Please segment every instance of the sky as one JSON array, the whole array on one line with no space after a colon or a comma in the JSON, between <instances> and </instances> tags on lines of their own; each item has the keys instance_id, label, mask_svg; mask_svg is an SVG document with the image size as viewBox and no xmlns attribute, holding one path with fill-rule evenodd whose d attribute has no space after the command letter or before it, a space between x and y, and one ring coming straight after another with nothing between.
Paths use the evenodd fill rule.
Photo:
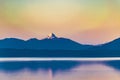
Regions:
<instances>
[{"instance_id":1,"label":"sky","mask_svg":"<svg viewBox=\"0 0 120 80\"><path fill-rule=\"evenodd\" d=\"M61 37L66 37L83 44L100 44L111 41L115 39L120 37L120 0L0 0L0 39L13 37L14 38L27 39L32 38L36 38L41 39L45 37L50 33L54 33L58 36Z\"/></svg>"}]
</instances>

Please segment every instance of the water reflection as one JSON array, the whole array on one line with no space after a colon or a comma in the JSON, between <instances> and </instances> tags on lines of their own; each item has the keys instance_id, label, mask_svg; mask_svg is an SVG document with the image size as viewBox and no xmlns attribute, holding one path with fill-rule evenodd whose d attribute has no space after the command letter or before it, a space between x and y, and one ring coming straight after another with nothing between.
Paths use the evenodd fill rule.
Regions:
<instances>
[{"instance_id":1,"label":"water reflection","mask_svg":"<svg viewBox=\"0 0 120 80\"><path fill-rule=\"evenodd\" d=\"M52 71L53 72L62 71L69 70L75 67L75 66L79 66L81 63L78 61L23 61L19 62L0 62L0 70L6 71L9 72L17 71L22 70L27 68L28 69L34 72L35 71L39 71L37 70L41 69L45 71L49 70L50 68Z\"/></svg>"},{"instance_id":2,"label":"water reflection","mask_svg":"<svg viewBox=\"0 0 120 80\"><path fill-rule=\"evenodd\" d=\"M35 73L32 72L28 70L21 70L23 71L9 73L4 72L0 72L0 80L50 80L51 77L50 77L48 72L40 71L39 71Z\"/></svg>"},{"instance_id":3,"label":"water reflection","mask_svg":"<svg viewBox=\"0 0 120 80\"><path fill-rule=\"evenodd\" d=\"M55 76L54 80L120 80L120 75L119 77L120 73L119 72L112 68L102 64L86 64L84 65L85 64L82 65L77 67L67 72L65 72L61 73L63 74L59 73Z\"/></svg>"},{"instance_id":4,"label":"water reflection","mask_svg":"<svg viewBox=\"0 0 120 80\"><path fill-rule=\"evenodd\" d=\"M0 80L107 80L105 79L112 80L120 80L120 61L33 61L35 62L27 61L29 62L25 61L27 62L0 62Z\"/></svg>"}]
</instances>

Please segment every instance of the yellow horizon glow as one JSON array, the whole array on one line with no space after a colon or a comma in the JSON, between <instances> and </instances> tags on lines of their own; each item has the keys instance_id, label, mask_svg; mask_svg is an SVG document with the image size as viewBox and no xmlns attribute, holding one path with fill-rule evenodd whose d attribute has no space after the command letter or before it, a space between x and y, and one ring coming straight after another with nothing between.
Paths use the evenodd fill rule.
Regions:
<instances>
[{"instance_id":1,"label":"yellow horizon glow","mask_svg":"<svg viewBox=\"0 0 120 80\"><path fill-rule=\"evenodd\" d=\"M76 41L87 44L99 44L110 41L116 38L120 37L120 5L119 7L120 2L117 0L69 0L21 0L22 1L16 0L10 0L12 1L6 0L1 0L0 3L1 3L0 8L0 38L13 37L15 37L24 39L33 38L31 37L41 38L45 37L47 34L53 32L61 36L65 37L70 38Z\"/></svg>"}]
</instances>

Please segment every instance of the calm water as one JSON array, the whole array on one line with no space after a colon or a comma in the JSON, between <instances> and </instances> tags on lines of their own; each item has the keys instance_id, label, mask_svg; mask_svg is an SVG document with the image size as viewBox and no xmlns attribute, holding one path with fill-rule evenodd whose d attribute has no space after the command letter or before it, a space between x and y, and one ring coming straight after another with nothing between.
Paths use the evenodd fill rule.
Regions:
<instances>
[{"instance_id":1,"label":"calm water","mask_svg":"<svg viewBox=\"0 0 120 80\"><path fill-rule=\"evenodd\" d=\"M4 62L0 62L0 80L120 80L120 62L119 60L103 61L99 61L95 60L97 61L24 61Z\"/></svg>"}]
</instances>

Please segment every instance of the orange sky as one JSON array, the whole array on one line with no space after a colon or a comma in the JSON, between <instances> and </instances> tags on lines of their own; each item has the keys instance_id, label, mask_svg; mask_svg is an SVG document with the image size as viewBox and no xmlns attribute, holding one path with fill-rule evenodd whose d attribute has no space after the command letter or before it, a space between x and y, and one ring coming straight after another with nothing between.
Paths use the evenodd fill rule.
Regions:
<instances>
[{"instance_id":1,"label":"orange sky","mask_svg":"<svg viewBox=\"0 0 120 80\"><path fill-rule=\"evenodd\" d=\"M84 44L101 44L112 40L116 38L120 37L120 1L118 0L1 0L0 3L0 38L13 37L21 38L23 39L27 39L35 37L40 39L44 37L48 34L52 32L55 33L59 36L66 37Z\"/></svg>"}]
</instances>

